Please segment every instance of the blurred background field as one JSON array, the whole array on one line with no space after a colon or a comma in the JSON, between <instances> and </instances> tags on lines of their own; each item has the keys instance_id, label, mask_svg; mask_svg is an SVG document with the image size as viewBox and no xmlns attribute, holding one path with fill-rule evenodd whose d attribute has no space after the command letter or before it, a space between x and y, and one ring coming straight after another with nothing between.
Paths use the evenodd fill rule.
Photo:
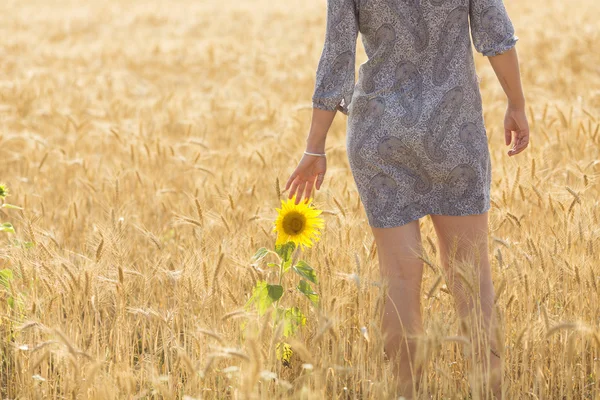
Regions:
<instances>
[{"instance_id":1,"label":"blurred background field","mask_svg":"<svg viewBox=\"0 0 600 400\"><path fill-rule=\"evenodd\" d=\"M276 335L254 315L240 311L257 279L274 278L266 265L253 266L250 259L258 247L273 245L272 225L279 202L276 178L282 187L301 156L309 126L314 75L325 35L325 1L315 0L127 1L3 0L0 4L0 178L12 191L6 201L25 209L0 209L0 222L12 222L16 234L0 233L0 269L11 269L14 277L0 287L0 393L3 398L84 398L94 399L147 398L315 398L382 399L389 395L389 371L383 367L376 317L381 305L376 251L345 155L345 117L339 112L328 135L328 174L314 204L324 210L326 226L322 241L302 255L320 274L321 314L293 290L282 298L307 310L308 323L298 336L290 366L284 366L275 356ZM503 138L504 95L486 58L477 55L493 171L490 247L498 307L505 325L506 381L509 399L594 399L600 395L600 51L600 2L583 0L574 5L560 0L504 1L515 26L532 133L529 149L510 159ZM428 217L420 220L428 258L423 287L423 308L431 355L427 386L433 399L468 399L468 378L460 347L448 338L458 334L452 300L440 280L434 230ZM243 320L260 330L243 341L239 332ZM366 59L359 36L357 66Z\"/></svg>"}]
</instances>

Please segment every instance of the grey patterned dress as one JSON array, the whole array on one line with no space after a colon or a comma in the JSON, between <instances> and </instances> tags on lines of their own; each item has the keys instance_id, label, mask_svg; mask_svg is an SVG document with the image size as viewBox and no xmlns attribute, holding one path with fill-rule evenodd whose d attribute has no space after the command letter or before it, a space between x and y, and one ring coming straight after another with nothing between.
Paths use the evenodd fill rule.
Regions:
<instances>
[{"instance_id":1,"label":"grey patterned dress","mask_svg":"<svg viewBox=\"0 0 600 400\"><path fill-rule=\"evenodd\" d=\"M348 116L346 146L350 167L371 227L396 227L429 214L464 215L485 213L490 207L491 164L478 81L474 65L471 37L476 50L486 56L499 54L513 47L518 39L502 0L327 0L327 21L324 47L318 64L313 99L313 107L326 110L338 110ZM358 78L355 83L355 65L356 43L359 31L368 60L360 65Z\"/></svg>"}]
</instances>

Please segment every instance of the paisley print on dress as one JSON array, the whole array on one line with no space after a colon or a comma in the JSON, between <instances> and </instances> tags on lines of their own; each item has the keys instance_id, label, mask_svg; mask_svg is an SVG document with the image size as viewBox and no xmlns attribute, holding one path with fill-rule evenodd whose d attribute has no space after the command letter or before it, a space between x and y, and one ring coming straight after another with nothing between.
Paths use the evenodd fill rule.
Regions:
<instances>
[{"instance_id":1,"label":"paisley print on dress","mask_svg":"<svg viewBox=\"0 0 600 400\"><path fill-rule=\"evenodd\" d=\"M468 17L468 8L460 6L454 9L449 13L441 30L438 42L438 49L436 58L434 62L433 81L435 85L441 85L446 82L450 75L450 71L449 66L452 60L457 54L461 48L465 49L471 44L468 35L469 28Z\"/></svg>"},{"instance_id":2,"label":"paisley print on dress","mask_svg":"<svg viewBox=\"0 0 600 400\"><path fill-rule=\"evenodd\" d=\"M460 110L463 100L463 89L460 85L445 93L441 100L433 112L428 123L428 132L423 136L424 142L424 149L428 157L434 162L441 162L447 159L448 153L442 148L442 144L445 140L450 129Z\"/></svg>"},{"instance_id":3,"label":"paisley print on dress","mask_svg":"<svg viewBox=\"0 0 600 400\"><path fill-rule=\"evenodd\" d=\"M464 122L459 129L459 139L462 144L468 153L470 159L478 160L483 182L485 185L491 178L491 161L489 155L489 151L487 139L487 135L483 134L474 122Z\"/></svg>"},{"instance_id":4,"label":"paisley print on dress","mask_svg":"<svg viewBox=\"0 0 600 400\"><path fill-rule=\"evenodd\" d=\"M318 89L322 96L327 97L336 92L338 87L343 84L348 74L354 71L354 58L349 50L338 55L332 65L331 64L322 80L322 84Z\"/></svg>"},{"instance_id":5,"label":"paisley print on dress","mask_svg":"<svg viewBox=\"0 0 600 400\"><path fill-rule=\"evenodd\" d=\"M378 154L385 162L390 164L403 172L407 176L413 179L414 183L413 188L416 193L421 194L425 194L432 190L432 182L426 170L421 163L421 161L410 147L404 145L399 138L392 136L386 136L380 140L377 146Z\"/></svg>"},{"instance_id":6,"label":"paisley print on dress","mask_svg":"<svg viewBox=\"0 0 600 400\"><path fill-rule=\"evenodd\" d=\"M475 1L470 0L470 18L471 32L476 50L486 56L493 56L505 52L514 46L518 39L514 31L514 27L508 16L502 1L498 0Z\"/></svg>"},{"instance_id":7,"label":"paisley print on dress","mask_svg":"<svg viewBox=\"0 0 600 400\"><path fill-rule=\"evenodd\" d=\"M328 16L331 22L331 27L339 31L343 31L343 23L348 14L352 13L354 9L353 0L341 0L337 2L332 2L328 10Z\"/></svg>"},{"instance_id":8,"label":"paisley print on dress","mask_svg":"<svg viewBox=\"0 0 600 400\"><path fill-rule=\"evenodd\" d=\"M498 7L492 6L487 8L482 12L481 19L481 26L482 30L488 34L493 40L497 41L501 41L505 40L511 28L503 23L504 17L503 13Z\"/></svg>"},{"instance_id":9,"label":"paisley print on dress","mask_svg":"<svg viewBox=\"0 0 600 400\"><path fill-rule=\"evenodd\" d=\"M375 91L375 79L382 69L384 64L389 58L389 54L395 44L396 34L392 24L385 23L377 30L376 37L376 41L377 51L371 59L372 61L369 75L365 77L363 86L366 93L369 93Z\"/></svg>"},{"instance_id":10,"label":"paisley print on dress","mask_svg":"<svg viewBox=\"0 0 600 400\"><path fill-rule=\"evenodd\" d=\"M472 122L466 122L462 124L459 130L459 138L462 145L470 151L476 152L482 150L479 148L480 144L480 130L477 125Z\"/></svg>"},{"instance_id":11,"label":"paisley print on dress","mask_svg":"<svg viewBox=\"0 0 600 400\"><path fill-rule=\"evenodd\" d=\"M401 119L402 124L407 127L411 127L417 123L422 112L423 100L423 80L421 75L416 67L412 62L401 62L396 69L395 74L394 95L398 100L405 112Z\"/></svg>"},{"instance_id":12,"label":"paisley print on dress","mask_svg":"<svg viewBox=\"0 0 600 400\"><path fill-rule=\"evenodd\" d=\"M370 215L370 220L382 220L391 216L396 201L396 197L398 193L396 181L390 176L382 172L381 172L371 178L370 181L365 198L367 206L367 211Z\"/></svg>"},{"instance_id":13,"label":"paisley print on dress","mask_svg":"<svg viewBox=\"0 0 600 400\"><path fill-rule=\"evenodd\" d=\"M391 0L386 1L392 10L396 12L398 17L402 23L402 26L406 28L412 36L415 49L419 52L423 51L429 44L429 30L421 8L420 1L418 0Z\"/></svg>"},{"instance_id":14,"label":"paisley print on dress","mask_svg":"<svg viewBox=\"0 0 600 400\"><path fill-rule=\"evenodd\" d=\"M349 157L351 162L355 164L356 168L363 168L363 157L361 153L361 148L365 145L366 140L370 138L369 132L375 132L378 130L386 108L385 99L382 97L378 97L367 101L366 108L364 114L361 119L362 125L358 132L363 132L350 151Z\"/></svg>"},{"instance_id":15,"label":"paisley print on dress","mask_svg":"<svg viewBox=\"0 0 600 400\"><path fill-rule=\"evenodd\" d=\"M475 170L469 164L459 164L450 171L447 177L444 188L445 195L444 212L447 213L452 213L453 209L461 208L463 203L469 199L469 196L474 196L476 192L477 175Z\"/></svg>"}]
</instances>

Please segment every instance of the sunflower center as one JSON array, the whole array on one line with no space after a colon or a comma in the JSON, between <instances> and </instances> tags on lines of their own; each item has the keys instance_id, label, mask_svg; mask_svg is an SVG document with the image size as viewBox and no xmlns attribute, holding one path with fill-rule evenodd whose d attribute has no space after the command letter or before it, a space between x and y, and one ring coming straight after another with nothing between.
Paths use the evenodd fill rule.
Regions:
<instances>
[{"instance_id":1,"label":"sunflower center","mask_svg":"<svg viewBox=\"0 0 600 400\"><path fill-rule=\"evenodd\" d=\"M287 214L283 219L282 223L285 233L289 235L297 235L303 231L306 224L306 217L302 214L298 212L292 211Z\"/></svg>"}]
</instances>

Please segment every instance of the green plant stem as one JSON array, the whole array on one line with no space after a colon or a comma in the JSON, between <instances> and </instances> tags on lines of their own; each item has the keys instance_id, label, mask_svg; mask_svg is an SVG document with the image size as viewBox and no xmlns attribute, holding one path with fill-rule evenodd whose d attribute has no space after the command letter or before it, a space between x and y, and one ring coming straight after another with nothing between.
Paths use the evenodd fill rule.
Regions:
<instances>
[{"instance_id":1,"label":"green plant stem","mask_svg":"<svg viewBox=\"0 0 600 400\"><path fill-rule=\"evenodd\" d=\"M283 268L283 260L281 260L279 264L279 280L278 285L280 285L280 287L282 282ZM276 312L279 308L279 303L283 295L277 300L276 305ZM276 318L275 325L276 327L277 319L277 314L276 314Z\"/></svg>"},{"instance_id":2,"label":"green plant stem","mask_svg":"<svg viewBox=\"0 0 600 400\"><path fill-rule=\"evenodd\" d=\"M284 273L283 270L283 265L285 261L280 257L279 270L279 278L278 285L281 286L282 284L282 278ZM298 248L296 246L290 255L290 260L292 260L293 262L294 256ZM279 309L279 303L282 297L283 297L283 293L282 295L277 301L275 307L276 305L276 313ZM274 327L276 325L278 321L277 314L276 315L276 319Z\"/></svg>"}]
</instances>

